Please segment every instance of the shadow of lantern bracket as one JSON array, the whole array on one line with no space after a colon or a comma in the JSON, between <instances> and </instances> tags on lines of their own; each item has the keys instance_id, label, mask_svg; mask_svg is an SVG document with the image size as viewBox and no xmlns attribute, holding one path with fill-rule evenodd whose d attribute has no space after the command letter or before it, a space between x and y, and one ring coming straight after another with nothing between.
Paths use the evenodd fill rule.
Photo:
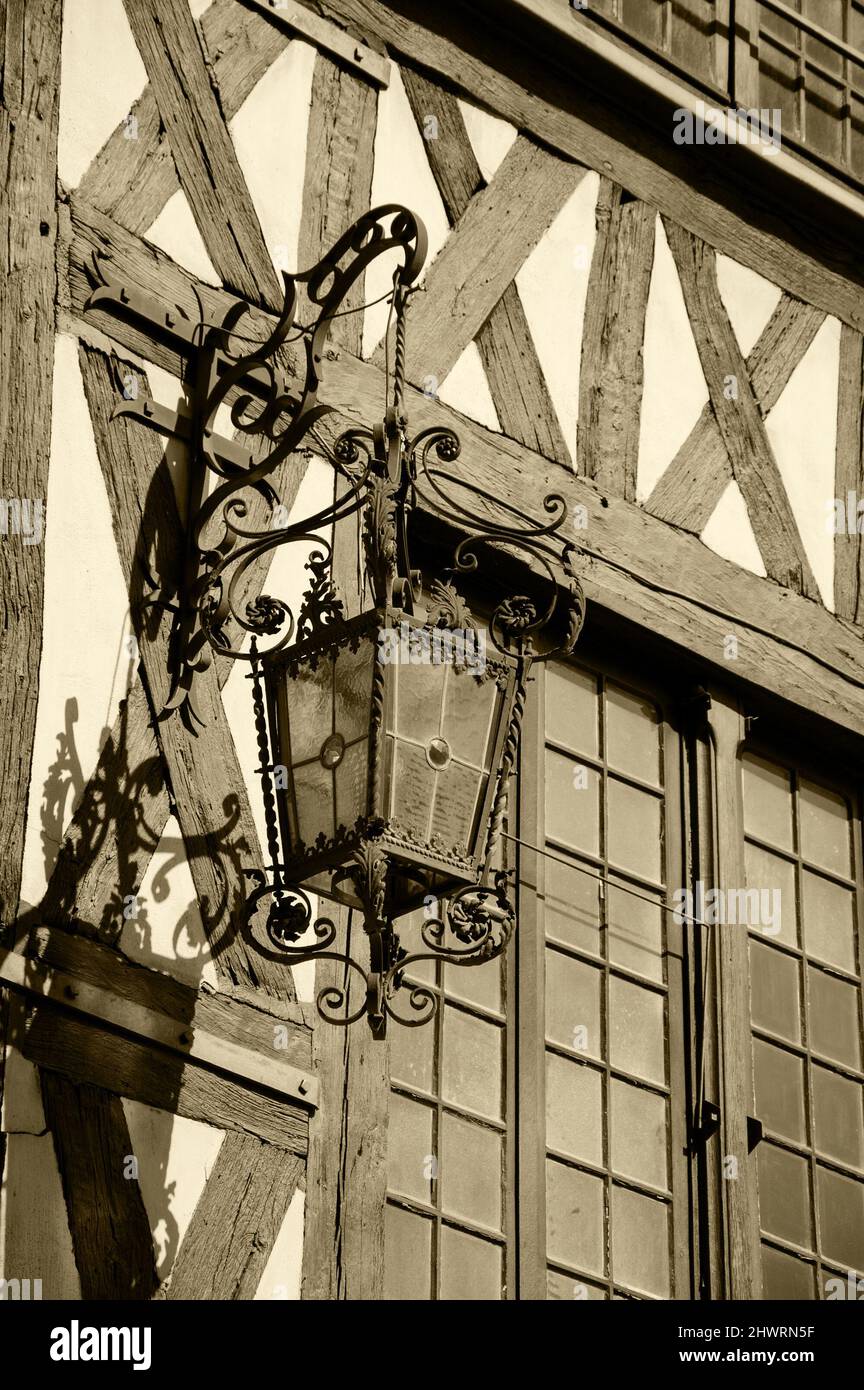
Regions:
<instances>
[{"instance_id":1,"label":"shadow of lantern bracket","mask_svg":"<svg viewBox=\"0 0 864 1390\"><path fill-rule=\"evenodd\" d=\"M279 317L266 319L240 300L217 318L198 300L197 318L123 286L97 261L88 308L144 320L188 359L192 414L182 417L147 399L121 399L114 411L181 440L189 448L189 494L184 572L179 592L171 596L175 619L170 652L171 687L163 713L199 724L195 682L217 654L249 662L269 856L267 873L254 873L244 927L258 950L287 961L338 960L346 967L342 982L318 991L319 1015L344 1026L366 1015L375 1036L384 1037L388 1017L414 1027L433 1017L437 995L411 977L412 968L432 959L472 967L499 957L513 933L515 917L499 852L531 665L574 648L586 608L562 529L568 511L563 496L549 493L536 520L473 484L454 430L441 425L410 436L405 411L405 356L408 301L424 264L427 236L420 220L399 205L385 205L362 216L311 270L284 276L285 299ZM388 327L392 364L382 421L329 438L320 425L333 408L318 400L328 334L350 291L373 259L395 255ZM331 504L295 522L288 519L270 479L281 461L298 451L324 459L341 481ZM269 552L288 543L299 547L311 580L296 612L281 598L265 595L243 602L248 571ZM334 529L360 513L365 611L349 619L333 581ZM416 507L435 514L461 535L443 570L426 580L411 562L409 522ZM497 572L502 553L525 561L529 593L496 593L486 625L479 624L457 584ZM312 911L318 894L360 910L368 943L368 969L339 948L336 924ZM393 922L422 908L418 950L407 952ZM235 436L227 440L214 428L218 409L228 406ZM256 530L249 522L254 496L270 522Z\"/></svg>"}]
</instances>

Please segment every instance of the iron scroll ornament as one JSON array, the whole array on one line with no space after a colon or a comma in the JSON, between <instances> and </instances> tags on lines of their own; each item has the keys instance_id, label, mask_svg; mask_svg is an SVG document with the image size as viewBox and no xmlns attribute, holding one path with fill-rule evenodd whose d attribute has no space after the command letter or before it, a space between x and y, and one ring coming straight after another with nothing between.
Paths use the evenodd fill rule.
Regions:
<instances>
[{"instance_id":1,"label":"iron scroll ornament","mask_svg":"<svg viewBox=\"0 0 864 1390\"><path fill-rule=\"evenodd\" d=\"M318 1013L330 1022L347 1025L366 1015L375 1037L384 1037L388 1018L408 1026L421 1026L437 1011L437 993L407 977L413 966L432 959L472 967L500 957L516 928L509 873L497 867L510 778L514 770L532 663L572 651L584 621L585 599L572 565L574 550L560 535L568 513L564 498L551 492L544 500L542 519L533 519L476 485L458 466L462 447L453 429L433 426L409 438L405 413L406 309L426 255L426 233L418 217L396 205L386 205L361 217L314 268L284 277L285 299L277 320L245 353L235 349L255 322L252 306L238 302L217 318L198 300L198 322L181 324L194 372L193 416L185 426L192 463L185 571L177 594L153 596L176 613L170 658L172 684L162 717L177 711L193 731L202 718L196 706L196 680L218 654L250 663L269 862L266 873L252 872L243 930L259 952L283 961L336 960L345 967L345 985L330 984L318 992ZM312 897L288 867L274 779L279 763L263 682L274 655L337 638L349 627L333 573L332 528L360 513L365 577L375 612L401 612L430 637L478 626L457 584L478 571L482 555L518 554L534 573L533 592L499 597L487 625L493 652L484 679L512 680L512 701L494 776L483 854L474 879L427 906L417 951L407 952L394 925L390 856L374 816L336 829L345 850L343 876L353 884L368 941L368 969L341 948L334 919L315 915ZM332 440L320 426L333 407L318 400L331 326L352 287L372 261L387 252L398 256L390 298L393 344L392 394L376 428L351 428ZM270 478L283 459L299 450L326 459L341 482L330 505L290 525ZM282 599L265 594L248 598L250 572L269 551L287 544L301 545L310 581L296 613ZM446 568L426 586L410 554L409 520L417 506L456 526L460 535ZM152 308L101 273L88 306L142 312ZM151 401L118 404L117 411L164 430L171 426ZM381 743L380 686L373 686L370 763ZM220 438L215 415L228 405L235 439ZM297 320L301 286L312 316L306 325ZM255 528L249 521L263 505L266 524Z\"/></svg>"},{"instance_id":2,"label":"iron scroll ornament","mask_svg":"<svg viewBox=\"0 0 864 1390\"><path fill-rule=\"evenodd\" d=\"M179 591L167 594L146 568L153 591L150 601L175 613L170 659L171 686L162 715L178 710L190 729L204 722L196 701L195 676L210 666L215 654L251 661L243 645L248 636L275 637L282 648L294 637L294 618L285 602L265 594L245 603L239 599L244 580L265 552L284 544L317 540L314 531L352 515L363 503L363 479L354 479L338 504L306 519L300 527L283 525L281 500L269 480L284 458L303 449L322 454L338 468L333 451L316 428L335 407L317 400L330 330L350 291L373 260L393 251L399 256L392 294L403 296L422 270L427 248L426 228L408 209L388 203L360 217L312 269L283 276L285 294L280 314L263 340L241 331L247 318L252 329L257 321L253 305L237 300L219 318L207 311L196 285L197 324L179 307L160 316L160 325L185 338L191 369L192 417L170 417L151 400L124 400L115 408L114 416L131 415L150 427L184 435L190 454L186 559ZM155 318L153 302L109 278L94 258L93 276L96 286L85 308ZM219 436L215 419L221 406L228 406L236 437L230 441ZM247 528L253 493L268 509L263 527ZM296 321L302 286L312 316L306 325ZM234 349L246 342L249 352Z\"/></svg>"}]
</instances>

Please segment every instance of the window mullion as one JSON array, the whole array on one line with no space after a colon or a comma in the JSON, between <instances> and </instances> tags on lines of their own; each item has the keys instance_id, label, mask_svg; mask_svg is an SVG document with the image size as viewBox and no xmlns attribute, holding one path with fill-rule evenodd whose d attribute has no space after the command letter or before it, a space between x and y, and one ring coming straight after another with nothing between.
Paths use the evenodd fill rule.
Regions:
<instances>
[{"instance_id":1,"label":"window mullion","mask_svg":"<svg viewBox=\"0 0 864 1390\"><path fill-rule=\"evenodd\" d=\"M761 1299L762 1284L755 1152L749 1153L747 1115L755 1113L750 1025L748 940L746 928L721 926L713 931L717 984L715 1013L720 1077L720 1129L723 1167L722 1188L726 1251L725 1296L732 1300ZM744 889L746 882L742 812L739 791L739 751L745 735L744 721L736 700L713 691L707 717L712 751L712 808L715 829L712 886L725 891Z\"/></svg>"},{"instance_id":2,"label":"window mullion","mask_svg":"<svg viewBox=\"0 0 864 1390\"><path fill-rule=\"evenodd\" d=\"M517 1010L510 1014L511 1029L517 1031L516 1124L517 1132L519 1300L543 1300L547 1299L545 1143L546 1138L545 1067L545 968L542 902L544 891L545 862L543 856L523 846L519 847L518 929L516 935L518 987ZM521 736L518 820L520 840L543 847L545 835L543 755L545 741L544 718L544 669L539 665L529 687Z\"/></svg>"}]
</instances>

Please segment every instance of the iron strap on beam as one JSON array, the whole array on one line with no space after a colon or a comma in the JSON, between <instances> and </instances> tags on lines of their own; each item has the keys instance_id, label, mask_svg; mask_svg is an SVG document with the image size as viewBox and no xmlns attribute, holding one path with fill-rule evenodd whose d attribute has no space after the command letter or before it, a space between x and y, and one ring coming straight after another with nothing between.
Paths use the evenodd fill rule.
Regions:
<instances>
[{"instance_id":1,"label":"iron strap on beam","mask_svg":"<svg viewBox=\"0 0 864 1390\"><path fill-rule=\"evenodd\" d=\"M62 971L47 967L32 957L10 950L0 962L0 983L75 1012L90 1021L106 1023L141 1041L165 1048L183 1057L236 1078L240 1078L311 1109L318 1107L318 1080L275 1055L269 1056L197 1027L194 1022L176 1019Z\"/></svg>"},{"instance_id":2,"label":"iron strap on beam","mask_svg":"<svg viewBox=\"0 0 864 1390\"><path fill-rule=\"evenodd\" d=\"M248 7L260 11L276 23L310 42L320 49L339 59L369 81L382 88L388 88L390 80L390 64L388 59L375 51L366 42L356 39L333 23L305 8L295 0L241 0Z\"/></svg>"}]
</instances>

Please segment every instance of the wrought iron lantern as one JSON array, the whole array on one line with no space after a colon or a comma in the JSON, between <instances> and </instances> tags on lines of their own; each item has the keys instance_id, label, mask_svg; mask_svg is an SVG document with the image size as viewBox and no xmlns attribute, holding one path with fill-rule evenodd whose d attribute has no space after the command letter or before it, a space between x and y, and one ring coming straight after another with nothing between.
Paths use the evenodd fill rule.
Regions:
<instances>
[{"instance_id":1,"label":"wrought iron lantern","mask_svg":"<svg viewBox=\"0 0 864 1390\"><path fill-rule=\"evenodd\" d=\"M460 464L460 441L450 428L436 427L410 437L405 416L406 309L425 259L426 239L421 221L404 208L388 204L361 217L317 266L285 280L285 302L275 329L245 352L239 326L251 309L240 302L217 320L199 303L199 322L185 331L196 360L197 393L189 437L195 497L184 585L176 603L173 685L165 713L177 710L195 727L195 679L217 653L250 662L270 863L249 894L245 928L259 950L291 962L334 958L364 978L363 1000L349 1008L349 990L332 984L318 993L319 1014L346 1025L366 1015L375 1037L384 1037L388 1017L416 1027L435 1013L436 994L405 976L423 958L476 967L502 954L516 922L508 874L496 866L531 664L574 646L584 618L584 599L560 532L567 508L561 496L548 495L543 520L532 520L476 486ZM382 423L328 436L322 422L331 409L317 400L328 332L350 289L372 259L387 253L398 256L390 302L394 364ZM332 504L292 525L252 529L246 524L253 492L274 512L280 501L269 480L281 459L300 449L327 459L341 482ZM311 582L296 614L279 598L242 599L251 569L269 549L286 544L302 546ZM496 595L485 625L473 614L458 586L479 572L481 550L494 561L519 552L535 575L527 594ZM362 571L368 606L350 618L333 581L334 530L359 513L362 519ZM419 508L440 518L460 535L444 570L426 582L411 558L412 518ZM368 969L342 951L335 922L314 915L313 894L360 909L369 945ZM148 314L153 306L102 277L89 303ZM117 408L161 429L180 432L180 422L152 402L130 401ZM408 955L399 940L398 919L423 904L422 949ZM216 411L229 403L236 438L222 440L215 429ZM311 321L298 322L300 287L304 289ZM554 625L561 637L554 649L541 635ZM241 447L246 435L259 447L255 456ZM291 371L292 346L304 365Z\"/></svg>"}]
</instances>

